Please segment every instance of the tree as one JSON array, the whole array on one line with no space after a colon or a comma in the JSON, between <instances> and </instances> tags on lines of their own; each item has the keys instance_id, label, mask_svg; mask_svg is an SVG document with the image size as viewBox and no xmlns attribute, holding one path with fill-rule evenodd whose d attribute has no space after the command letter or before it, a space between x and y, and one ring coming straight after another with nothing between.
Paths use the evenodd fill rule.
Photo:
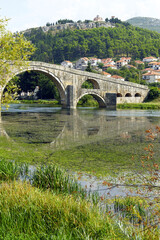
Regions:
<instances>
[{"instance_id":1,"label":"tree","mask_svg":"<svg viewBox=\"0 0 160 240\"><path fill-rule=\"evenodd\" d=\"M32 43L31 42L26 40L22 34L17 34L19 33L13 34L5 29L6 28L8 21L7 19L0 19L0 62L1 60L0 69L0 84L3 90L7 82L7 80L11 79L14 75L12 70L15 66L18 69L20 69L28 63L26 62L34 51L35 49Z\"/></svg>"}]
</instances>

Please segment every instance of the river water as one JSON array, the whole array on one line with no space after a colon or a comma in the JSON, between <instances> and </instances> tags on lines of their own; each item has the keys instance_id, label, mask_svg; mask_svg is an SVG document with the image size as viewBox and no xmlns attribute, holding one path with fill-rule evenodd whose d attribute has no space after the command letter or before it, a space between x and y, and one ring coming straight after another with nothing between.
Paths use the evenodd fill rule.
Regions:
<instances>
[{"instance_id":1,"label":"river water","mask_svg":"<svg viewBox=\"0 0 160 240\"><path fill-rule=\"evenodd\" d=\"M2 139L1 142L0 157L35 164L39 162L47 163L48 162L55 162L65 167L70 170L78 172L81 177L81 182L84 186L87 182L83 179L86 174L108 176L112 182L116 175L117 183L122 175L131 174L137 172L141 167L140 159L144 153L144 147L148 146L149 142L146 138L146 130L160 124L160 111L152 110L126 110L108 111L104 109L80 108L76 110L66 110L48 105L11 104L10 109L2 111L2 117L0 127L0 131ZM155 158L159 159L159 139L155 143ZM81 172L86 172L82 177ZM117 187L112 190L117 192ZM92 183L96 181L91 179ZM97 186L97 182L93 187Z\"/></svg>"}]
</instances>

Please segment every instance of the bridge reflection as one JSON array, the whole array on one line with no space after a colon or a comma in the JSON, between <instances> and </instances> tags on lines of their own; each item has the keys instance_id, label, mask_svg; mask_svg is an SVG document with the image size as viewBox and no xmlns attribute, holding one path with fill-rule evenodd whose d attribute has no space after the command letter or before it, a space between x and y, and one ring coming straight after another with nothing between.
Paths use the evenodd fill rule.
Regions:
<instances>
[{"instance_id":1,"label":"bridge reflection","mask_svg":"<svg viewBox=\"0 0 160 240\"><path fill-rule=\"evenodd\" d=\"M118 116L111 114L105 110L100 110L96 111L90 110L87 111L83 110L61 110L56 112L42 113L32 113L28 112L20 113L3 113L0 126L0 132L1 136L5 136L18 143L39 144L46 144L54 150L59 149L64 149L105 140L106 139L113 139L119 137L128 141L130 140L131 136L134 132L143 133L151 125L150 118L143 116Z\"/></svg>"}]
</instances>

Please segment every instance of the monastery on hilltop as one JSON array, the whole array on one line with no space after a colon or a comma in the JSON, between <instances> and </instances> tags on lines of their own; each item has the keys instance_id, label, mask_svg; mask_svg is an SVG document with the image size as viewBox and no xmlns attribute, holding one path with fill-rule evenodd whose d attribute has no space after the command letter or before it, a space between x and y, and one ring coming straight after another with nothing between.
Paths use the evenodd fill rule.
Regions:
<instances>
[{"instance_id":1,"label":"monastery on hilltop","mask_svg":"<svg viewBox=\"0 0 160 240\"><path fill-rule=\"evenodd\" d=\"M103 21L103 18L98 15L93 19L94 22L98 22Z\"/></svg>"}]
</instances>

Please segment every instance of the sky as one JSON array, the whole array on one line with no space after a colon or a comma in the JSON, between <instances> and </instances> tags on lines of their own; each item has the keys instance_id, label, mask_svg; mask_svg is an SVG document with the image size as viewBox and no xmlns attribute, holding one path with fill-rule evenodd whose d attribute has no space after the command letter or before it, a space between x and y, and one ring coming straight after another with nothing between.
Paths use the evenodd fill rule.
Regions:
<instances>
[{"instance_id":1,"label":"sky","mask_svg":"<svg viewBox=\"0 0 160 240\"><path fill-rule=\"evenodd\" d=\"M130 18L139 16L146 17L151 17L160 19L159 11L160 7L160 0L153 0L155 1L147 0L84 0L0 0L0 18L6 17L10 19L8 26L8 30L13 32L27 30L25 29L37 27L45 26L47 22L54 23L60 19L70 19L74 21L83 20L87 19L91 20L99 14L103 19L108 18L110 19L112 15L113 16L117 17L123 21L124 21Z\"/></svg>"}]
</instances>

